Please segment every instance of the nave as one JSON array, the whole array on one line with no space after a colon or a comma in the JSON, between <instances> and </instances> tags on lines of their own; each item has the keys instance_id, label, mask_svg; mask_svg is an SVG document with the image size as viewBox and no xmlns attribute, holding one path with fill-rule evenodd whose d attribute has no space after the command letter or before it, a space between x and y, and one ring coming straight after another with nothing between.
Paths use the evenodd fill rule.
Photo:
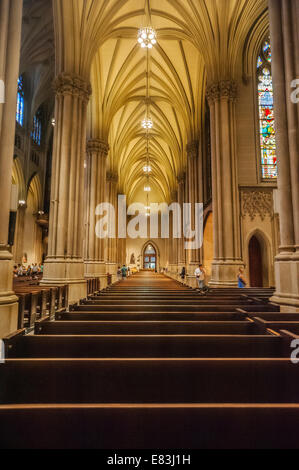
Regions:
<instances>
[{"instance_id":1,"label":"nave","mask_svg":"<svg viewBox=\"0 0 299 470\"><path fill-rule=\"evenodd\" d=\"M294 431L299 417L298 394L299 377L297 367L290 362L290 341L299 334L299 314L279 314L279 308L267 301L273 292L269 289L214 289L205 297L199 296L197 292L161 275L142 272L71 306L69 310L57 309L55 322L45 318L35 323L35 334L26 335L25 329L5 339L7 362L0 367L0 415L1 425L0 436L1 448L94 448L99 449L186 448L190 449L231 448L283 448L298 447L298 438Z\"/></svg>"}]
</instances>

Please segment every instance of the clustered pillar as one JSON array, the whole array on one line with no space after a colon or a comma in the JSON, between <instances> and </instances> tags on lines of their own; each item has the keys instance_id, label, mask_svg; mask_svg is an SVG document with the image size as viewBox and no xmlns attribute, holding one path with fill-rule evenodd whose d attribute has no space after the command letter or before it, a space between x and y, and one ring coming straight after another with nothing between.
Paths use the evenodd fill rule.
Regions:
<instances>
[{"instance_id":1,"label":"clustered pillar","mask_svg":"<svg viewBox=\"0 0 299 470\"><path fill-rule=\"evenodd\" d=\"M187 202L191 204L191 213L192 215L191 220L192 230L196 229L195 228L195 204L202 202L202 198L200 198L199 191L199 186L200 186L198 170L199 160L199 141L195 141L188 144L187 149L187 196ZM196 285L196 281L194 273L199 264L200 258L200 249L194 249L190 250L187 250L186 255L188 278L190 286L195 287Z\"/></svg>"},{"instance_id":2,"label":"clustered pillar","mask_svg":"<svg viewBox=\"0 0 299 470\"><path fill-rule=\"evenodd\" d=\"M176 212L170 211L169 224L170 228L169 235L169 264L168 271L171 277L177 279L178 271L178 244L179 240L175 236L175 231L177 231L178 219ZM178 195L177 191L172 191L171 196L171 204L178 204Z\"/></svg>"},{"instance_id":3,"label":"clustered pillar","mask_svg":"<svg viewBox=\"0 0 299 470\"><path fill-rule=\"evenodd\" d=\"M86 282L84 278L83 244L84 232L84 167L86 147L86 119L87 107L91 91L90 83L76 74L62 73L55 80L56 103L55 110L55 120L56 124L54 138L52 177L50 221L49 242L49 250L45 265L43 285L54 285L69 284L69 302L75 301L86 296Z\"/></svg>"},{"instance_id":4,"label":"clustered pillar","mask_svg":"<svg viewBox=\"0 0 299 470\"><path fill-rule=\"evenodd\" d=\"M208 86L207 95L210 107L211 121L212 163L213 209L214 227L214 260L212 266L212 273L211 286L216 287L233 287L237 285L237 276L239 267L243 266L241 258L241 247L239 213L239 209L236 159L236 128L235 105L237 93L235 81L225 80Z\"/></svg>"},{"instance_id":5,"label":"clustered pillar","mask_svg":"<svg viewBox=\"0 0 299 470\"><path fill-rule=\"evenodd\" d=\"M17 330L17 319L18 311L17 298L13 292L13 266L12 255L8 248L8 240L11 192L11 178L9 177L12 173L14 145L16 118L15 114L16 110L17 86L19 70L21 39L22 15L22 10L23 4L22 0L2 0L0 3L0 79L4 82L5 88L5 103L0 105L0 199L1 203L0 220L0 339L12 332Z\"/></svg>"},{"instance_id":6,"label":"clustered pillar","mask_svg":"<svg viewBox=\"0 0 299 470\"><path fill-rule=\"evenodd\" d=\"M271 43L273 56L272 61L277 149L278 167L278 191L281 244L275 265L276 283L276 293L272 300L280 305L283 311L299 311L299 147L299 114L298 95L293 86L298 86L299 69L298 54L296 50L298 42L299 20L299 8L297 0L290 0L282 2L281 0L269 0L269 10L271 33Z\"/></svg>"},{"instance_id":7,"label":"clustered pillar","mask_svg":"<svg viewBox=\"0 0 299 470\"><path fill-rule=\"evenodd\" d=\"M181 223L181 238L179 238L178 243L178 262L179 272L181 272L184 266L185 268L186 266L185 249L184 244L184 240L183 219L183 215L182 215L180 223ZM183 207L185 195L185 185L186 177L185 173L181 173L178 177L178 202L181 209L181 214L183 214Z\"/></svg>"},{"instance_id":8,"label":"clustered pillar","mask_svg":"<svg viewBox=\"0 0 299 470\"><path fill-rule=\"evenodd\" d=\"M90 139L87 144L87 156L86 169L87 173L86 184L86 226L85 249L85 278L95 277L100 278L101 288L105 288L107 284L107 277L105 261L105 240L97 237L96 230L96 209L98 205L105 202L106 194L106 173L107 159L109 148L108 144L99 139Z\"/></svg>"},{"instance_id":9,"label":"clustered pillar","mask_svg":"<svg viewBox=\"0 0 299 470\"><path fill-rule=\"evenodd\" d=\"M118 185L118 173L108 172L107 175L107 202L114 208L115 218L115 222L116 220L118 204L118 191L117 193ZM115 238L108 238L107 243L107 272L112 275L112 281L114 282L116 281L117 267L117 239L116 241L117 232ZM117 227L114 228L117 229Z\"/></svg>"}]
</instances>

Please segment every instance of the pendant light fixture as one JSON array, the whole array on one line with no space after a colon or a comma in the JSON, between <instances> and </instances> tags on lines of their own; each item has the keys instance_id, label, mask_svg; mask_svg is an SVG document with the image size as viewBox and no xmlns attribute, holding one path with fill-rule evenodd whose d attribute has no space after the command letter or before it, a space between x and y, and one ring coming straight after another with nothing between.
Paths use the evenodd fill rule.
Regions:
<instances>
[{"instance_id":1,"label":"pendant light fixture","mask_svg":"<svg viewBox=\"0 0 299 470\"><path fill-rule=\"evenodd\" d=\"M145 14L147 26L145 27L140 28L138 32L138 42L143 49L152 49L155 44L157 43L157 34L154 28L152 27L151 22L150 4L150 0L145 0Z\"/></svg>"}]
</instances>

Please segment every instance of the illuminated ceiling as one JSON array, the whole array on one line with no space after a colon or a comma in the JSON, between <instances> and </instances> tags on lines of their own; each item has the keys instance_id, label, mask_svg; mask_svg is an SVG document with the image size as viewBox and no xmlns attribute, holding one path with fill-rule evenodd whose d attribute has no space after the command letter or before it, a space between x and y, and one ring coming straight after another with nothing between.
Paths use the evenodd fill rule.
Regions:
<instances>
[{"instance_id":1,"label":"illuminated ceiling","mask_svg":"<svg viewBox=\"0 0 299 470\"><path fill-rule=\"evenodd\" d=\"M150 145L151 165L153 169L151 177L151 202L170 201L172 192L177 188L177 176L186 168L186 144L201 139L204 109L206 82L239 77L242 73L242 55L245 41L253 26L267 13L267 0L146 0L53 0L56 25L57 71L72 71L91 79L93 94L89 110L88 129L90 137L102 139L110 145L108 164L109 171L119 172L119 189L127 195L129 202L145 200L143 188L146 181L142 169L146 161L146 139L140 123L146 114L146 52L137 42L138 28L148 26L151 17L151 25L156 29L158 42L149 54L149 80L150 112L155 128L151 131Z\"/></svg>"}]
</instances>

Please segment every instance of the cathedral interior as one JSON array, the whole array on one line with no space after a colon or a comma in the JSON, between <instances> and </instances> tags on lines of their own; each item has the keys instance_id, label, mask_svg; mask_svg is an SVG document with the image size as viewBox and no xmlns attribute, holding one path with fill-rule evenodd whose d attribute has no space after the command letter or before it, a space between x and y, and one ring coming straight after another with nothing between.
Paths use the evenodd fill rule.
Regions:
<instances>
[{"instance_id":1,"label":"cathedral interior","mask_svg":"<svg viewBox=\"0 0 299 470\"><path fill-rule=\"evenodd\" d=\"M299 447L295 431L299 421L298 374L291 360L292 342L299 338L299 58L299 5L297 0L0 0L0 336L4 364L0 361L0 415L0 448L26 447L111 448L164 448ZM151 208L157 208L158 232L132 237L117 230L112 238L99 238L97 231L101 218L100 205L108 204L116 210L112 222L108 212L106 226L120 226L120 196L125 197L125 208L144 206L146 225L149 229ZM199 248L186 248L184 236L174 237L175 228L184 229L182 218L169 211L170 236L162 237L162 207L202 204L203 241ZM198 292L198 266L203 270L206 293ZM125 213L125 226L133 225L135 210ZM78 426L91 432L79 437L71 427ZM45 434L42 422L52 429ZM24 439L28 427L33 431Z\"/></svg>"}]
</instances>

